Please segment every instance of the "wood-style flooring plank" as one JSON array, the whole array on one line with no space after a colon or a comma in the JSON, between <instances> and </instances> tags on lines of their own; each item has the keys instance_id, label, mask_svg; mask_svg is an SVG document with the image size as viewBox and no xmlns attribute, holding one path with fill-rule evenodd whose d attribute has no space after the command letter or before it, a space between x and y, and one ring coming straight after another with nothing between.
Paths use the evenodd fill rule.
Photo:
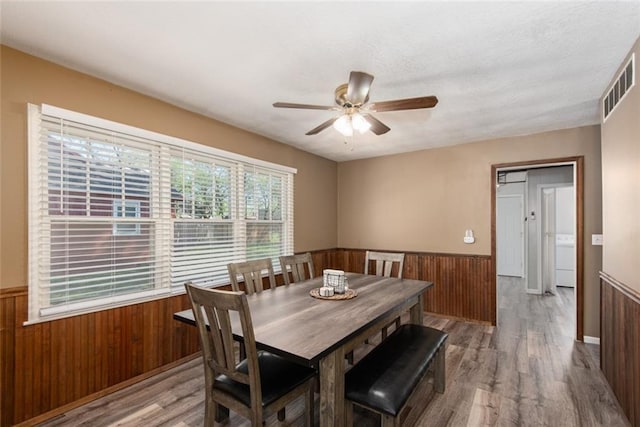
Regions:
<instances>
[{"instance_id":1,"label":"wood-style flooring plank","mask_svg":"<svg viewBox=\"0 0 640 427\"><path fill-rule=\"evenodd\" d=\"M599 368L599 347L574 341L573 290L560 288L555 296L526 295L522 279L500 277L498 281L498 323L496 327L427 315L424 319L425 325L444 330L450 334L446 351L446 390L444 394L431 393L431 384L425 386L425 400L428 389L431 400L425 409L410 416L417 419L416 426L580 426L630 426ZM46 422L41 426L166 426L192 427L204 425L204 383L201 358L191 361L85 405ZM275 415L266 420L266 426L303 426L303 403L302 397L287 408L287 419L281 424ZM355 426L370 427L379 425L379 417L359 408L354 413ZM355 356L357 362L380 340L379 333L371 342L356 349ZM249 426L246 420L232 412L223 426ZM319 400L316 395L315 420L319 420Z\"/></svg>"}]
</instances>

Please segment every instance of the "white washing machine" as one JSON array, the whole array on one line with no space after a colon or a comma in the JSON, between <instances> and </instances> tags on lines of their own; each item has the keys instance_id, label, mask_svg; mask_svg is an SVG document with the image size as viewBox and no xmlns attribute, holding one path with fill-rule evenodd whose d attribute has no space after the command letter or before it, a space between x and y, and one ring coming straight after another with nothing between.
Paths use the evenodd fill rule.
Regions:
<instances>
[{"instance_id":1,"label":"white washing machine","mask_svg":"<svg viewBox=\"0 0 640 427\"><path fill-rule=\"evenodd\" d=\"M556 234L555 261L555 276L556 286L575 287L575 239L573 235L569 234Z\"/></svg>"}]
</instances>

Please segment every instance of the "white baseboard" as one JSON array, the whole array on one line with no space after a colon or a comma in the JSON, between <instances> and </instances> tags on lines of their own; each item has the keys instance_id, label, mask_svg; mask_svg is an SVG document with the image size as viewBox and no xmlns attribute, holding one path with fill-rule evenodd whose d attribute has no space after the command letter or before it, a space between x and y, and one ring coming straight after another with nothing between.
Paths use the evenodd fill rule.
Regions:
<instances>
[{"instance_id":1,"label":"white baseboard","mask_svg":"<svg viewBox=\"0 0 640 427\"><path fill-rule=\"evenodd\" d=\"M584 343L589 344L593 344L600 345L600 339L599 337L595 337L587 336L586 335L582 338L584 338Z\"/></svg>"}]
</instances>

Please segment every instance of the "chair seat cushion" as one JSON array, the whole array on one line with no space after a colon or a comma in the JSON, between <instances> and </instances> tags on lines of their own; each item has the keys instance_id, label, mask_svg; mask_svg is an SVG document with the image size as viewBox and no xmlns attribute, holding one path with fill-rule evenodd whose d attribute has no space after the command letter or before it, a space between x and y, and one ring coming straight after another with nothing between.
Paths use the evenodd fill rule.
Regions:
<instances>
[{"instance_id":1,"label":"chair seat cushion","mask_svg":"<svg viewBox=\"0 0 640 427\"><path fill-rule=\"evenodd\" d=\"M276 400L306 381L315 376L315 370L286 360L281 357L261 350L258 354L258 361L260 372L262 396L262 406L267 406ZM243 384L233 380L225 375L220 375L215 378L214 388L225 392L244 403L247 407L251 407L250 388L248 384ZM237 365L237 370L244 373L248 373L248 365L246 359Z\"/></svg>"},{"instance_id":2,"label":"chair seat cushion","mask_svg":"<svg viewBox=\"0 0 640 427\"><path fill-rule=\"evenodd\" d=\"M347 399L362 405L393 416L397 416L411 394L414 388L424 375L436 353L444 343L448 335L440 330L418 325L404 324L369 353L346 374L345 381L345 394Z\"/></svg>"}]
</instances>

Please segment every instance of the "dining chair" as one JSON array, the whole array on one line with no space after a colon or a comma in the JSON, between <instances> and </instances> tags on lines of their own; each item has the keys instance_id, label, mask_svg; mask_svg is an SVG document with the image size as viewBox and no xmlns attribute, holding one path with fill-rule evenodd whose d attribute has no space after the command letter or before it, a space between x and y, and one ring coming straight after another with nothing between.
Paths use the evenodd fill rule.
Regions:
<instances>
[{"instance_id":1,"label":"dining chair","mask_svg":"<svg viewBox=\"0 0 640 427\"><path fill-rule=\"evenodd\" d=\"M275 275L270 257L262 259L228 264L227 267L231 285L234 291L240 291L238 280L238 275L242 275L245 286L245 292L249 295L263 291L263 279L262 275L265 270L267 272L269 283L269 288L274 289L276 286Z\"/></svg>"},{"instance_id":2,"label":"dining chair","mask_svg":"<svg viewBox=\"0 0 640 427\"><path fill-rule=\"evenodd\" d=\"M370 264L374 263L374 268L372 273L379 276L391 277L392 271L397 271L396 277L402 278L405 253L397 253L370 251L366 251L365 257L364 274L369 274ZM384 340L388 336L389 328L390 326L395 324L395 329L399 329L401 322L400 316L398 317L381 329L381 339ZM353 350L345 355L349 363L353 365ZM369 344L369 339L365 339L365 344ZM394 270L394 264L397 265L397 270Z\"/></svg>"},{"instance_id":3,"label":"dining chair","mask_svg":"<svg viewBox=\"0 0 640 427\"><path fill-rule=\"evenodd\" d=\"M313 278L314 276L314 268L311 254L307 252L308 253L286 256L280 256L279 258L285 285ZM289 269L290 270L292 281L290 278ZM308 277L306 276L308 271Z\"/></svg>"},{"instance_id":4,"label":"dining chair","mask_svg":"<svg viewBox=\"0 0 640 427\"><path fill-rule=\"evenodd\" d=\"M214 426L214 420L220 422L227 418L230 409L250 420L252 426L262 426L264 419L275 413L283 414L285 406L304 394L305 402L305 425L313 426L314 385L315 370L287 360L274 354L264 351L257 351L253 325L246 294L239 291L224 291L202 288L186 282L185 287L191 303L201 343L205 374L205 426ZM231 313L237 313L240 323L246 350L246 359L237 362L233 344L234 342L231 323Z\"/></svg>"},{"instance_id":5,"label":"dining chair","mask_svg":"<svg viewBox=\"0 0 640 427\"><path fill-rule=\"evenodd\" d=\"M394 277L402 278L405 253L378 252L372 251L366 251L365 258L364 274L369 274L369 269L371 262L375 262L375 269L372 274L380 276L390 277L395 263L397 263L397 275Z\"/></svg>"},{"instance_id":6,"label":"dining chair","mask_svg":"<svg viewBox=\"0 0 640 427\"><path fill-rule=\"evenodd\" d=\"M397 273L396 277L401 279L402 277L405 253L400 253L366 251L364 273L368 274L370 264L375 262L375 269L372 273L379 276L391 277L392 271L394 271L394 264L397 264ZM386 339L388 332L388 328L393 324L395 324L395 329L399 328L401 319L398 317L382 329L382 340Z\"/></svg>"},{"instance_id":7,"label":"dining chair","mask_svg":"<svg viewBox=\"0 0 640 427\"><path fill-rule=\"evenodd\" d=\"M238 275L241 275L245 285L245 291L247 296L264 291L262 274L266 270L270 289L274 289L276 286L274 271L270 257L261 259L235 263L229 263L227 267L231 285L233 291L240 291L238 279ZM239 351L241 360L246 357L244 342L239 342Z\"/></svg>"}]
</instances>

